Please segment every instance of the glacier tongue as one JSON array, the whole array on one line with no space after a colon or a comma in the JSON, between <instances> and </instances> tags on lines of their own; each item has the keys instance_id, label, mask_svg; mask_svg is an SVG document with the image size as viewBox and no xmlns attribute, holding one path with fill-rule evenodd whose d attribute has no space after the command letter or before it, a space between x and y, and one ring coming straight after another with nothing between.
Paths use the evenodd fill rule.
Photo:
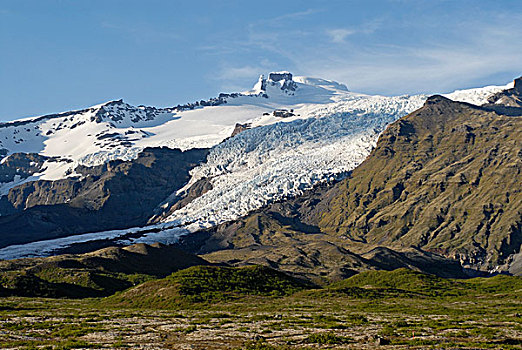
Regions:
<instances>
[{"instance_id":1,"label":"glacier tongue","mask_svg":"<svg viewBox=\"0 0 522 350\"><path fill-rule=\"evenodd\" d=\"M211 179L213 188L193 201L185 207L174 212L162 221L186 227L190 231L211 227L223 222L236 219L271 202L297 195L321 182L338 179L361 163L373 148L380 132L391 122L420 107L424 103L426 96L379 97L375 96L352 95L328 107L320 106L307 111L309 118L263 126L244 131L238 135L218 145L211 150L206 162L192 170L192 179L185 189L200 179L205 178Z\"/></svg>"}]
</instances>

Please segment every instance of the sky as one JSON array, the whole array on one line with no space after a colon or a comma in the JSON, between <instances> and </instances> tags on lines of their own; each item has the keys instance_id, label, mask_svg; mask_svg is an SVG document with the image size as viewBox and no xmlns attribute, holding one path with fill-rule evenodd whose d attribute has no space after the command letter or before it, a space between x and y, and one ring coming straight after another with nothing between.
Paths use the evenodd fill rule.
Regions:
<instances>
[{"instance_id":1,"label":"sky","mask_svg":"<svg viewBox=\"0 0 522 350\"><path fill-rule=\"evenodd\" d=\"M522 1L458 0L439 0L291 1L226 1L93 0L85 1L61 0L0 0L0 121L77 109L120 98L134 105L170 106L216 96L220 93L249 90L260 74L286 69L295 74L334 80L346 84L351 91L387 95L447 92L463 88L505 84L522 73Z\"/></svg>"}]
</instances>

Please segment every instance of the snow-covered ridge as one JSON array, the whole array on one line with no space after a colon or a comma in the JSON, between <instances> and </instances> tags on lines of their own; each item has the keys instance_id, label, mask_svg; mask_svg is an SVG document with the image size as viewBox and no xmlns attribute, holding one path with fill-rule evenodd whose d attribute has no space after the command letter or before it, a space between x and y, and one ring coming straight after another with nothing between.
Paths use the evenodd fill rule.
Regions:
<instances>
[{"instance_id":1,"label":"snow-covered ridge","mask_svg":"<svg viewBox=\"0 0 522 350\"><path fill-rule=\"evenodd\" d=\"M347 92L341 84L315 79L305 78L293 80L290 72L269 73L269 78L262 81L263 91L242 93L220 94L218 97L168 108L160 108L141 106L132 106L119 99L80 110L24 119L0 124L0 158L15 153L34 153L54 158L54 162L46 162L39 173L35 173L29 177L21 177L8 183L2 182L0 195L5 195L11 188L24 182L38 180L54 180L79 175L74 172L76 165L95 166L114 159L129 160L134 159L146 147L162 147L179 148L183 150L198 147L213 147L231 135L236 123L248 123L253 127L280 122L281 118L270 115L275 109L288 108L314 103L326 104L331 102L339 92Z\"/></svg>"},{"instance_id":2,"label":"snow-covered ridge","mask_svg":"<svg viewBox=\"0 0 522 350\"><path fill-rule=\"evenodd\" d=\"M504 86L488 86L480 88L475 88L463 90L457 90L451 93L444 94L442 95L446 97L455 101L465 102L477 105L481 105L487 103L489 97L500 91L508 89L513 88L514 83L512 82Z\"/></svg>"},{"instance_id":3,"label":"snow-covered ridge","mask_svg":"<svg viewBox=\"0 0 522 350\"><path fill-rule=\"evenodd\" d=\"M31 152L65 159L44 165L45 170L26 179L17 179L18 183L37 179L55 179L75 175L72 171L77 164L97 165L112 159L132 160L143 148L164 146L186 150L192 148L212 148L207 162L193 169L191 180L180 193L201 178L211 179L213 188L187 206L168 215L156 226L161 232L147 234L130 242L174 241L180 235L238 218L273 201L296 195L318 183L338 178L361 163L371 151L379 135L388 124L422 106L428 96L423 95L388 97L367 95L350 92L345 85L321 79L292 76L289 72L275 72L261 77L252 90L243 93L221 94L218 98L170 108L135 107L120 101L113 101L83 110L57 115L51 118L38 117L22 125L0 126L0 150L5 147L9 154L16 152ZM486 103L489 96L510 86L509 85L457 91L444 96L455 100L477 104ZM82 235L79 240L124 236L128 230ZM249 125L248 129L229 139L237 123ZM0 258L10 255L8 247L0 250ZM17 183L0 185L4 192ZM278 109L289 113L276 114ZM52 246L61 244L53 240Z\"/></svg>"}]
</instances>

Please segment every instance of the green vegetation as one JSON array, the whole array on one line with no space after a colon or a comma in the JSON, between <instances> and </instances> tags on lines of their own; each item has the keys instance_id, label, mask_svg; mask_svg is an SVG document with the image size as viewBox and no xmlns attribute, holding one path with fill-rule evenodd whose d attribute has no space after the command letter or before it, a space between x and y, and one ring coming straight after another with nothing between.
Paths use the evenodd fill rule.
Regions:
<instances>
[{"instance_id":1,"label":"green vegetation","mask_svg":"<svg viewBox=\"0 0 522 350\"><path fill-rule=\"evenodd\" d=\"M247 295L270 296L281 296L288 295L309 287L303 283L287 275L267 267L259 266L249 266L241 268L235 268L211 266L195 266L190 268L176 272L166 278L147 282L125 292L117 294L107 299L107 303L127 306L146 307L175 308L182 304L220 301L232 299Z\"/></svg>"},{"instance_id":2,"label":"green vegetation","mask_svg":"<svg viewBox=\"0 0 522 350\"><path fill-rule=\"evenodd\" d=\"M310 286L267 267L253 266L234 268L211 266L197 266L176 272L165 278L149 281L106 298L68 299L5 297L0 299L0 348L27 349L52 349L99 348L112 349L146 347L152 348L237 349L265 350L370 348L377 346L383 349L522 349L522 277L502 276L464 280L450 280L405 269L364 272L324 288Z\"/></svg>"},{"instance_id":3,"label":"green vegetation","mask_svg":"<svg viewBox=\"0 0 522 350\"><path fill-rule=\"evenodd\" d=\"M179 271L165 278L147 282L107 298L83 299L46 299L11 297L0 299L0 347L17 349L132 348L140 347L163 348L190 347L196 349L230 349L277 350L326 348L333 349L353 348L412 349L522 349L522 278L509 276L463 280L448 280L404 269L365 272L324 288L313 289L285 275L265 267L251 266L237 269L203 266Z\"/></svg>"},{"instance_id":4,"label":"green vegetation","mask_svg":"<svg viewBox=\"0 0 522 350\"><path fill-rule=\"evenodd\" d=\"M197 297L196 301L205 300L205 295L217 293L231 293L280 296L291 294L304 288L304 284L282 273L264 266L251 266L240 268L219 267L207 266L195 266L175 273L166 278L172 282L180 284L180 295Z\"/></svg>"},{"instance_id":5,"label":"green vegetation","mask_svg":"<svg viewBox=\"0 0 522 350\"><path fill-rule=\"evenodd\" d=\"M306 343L325 344L342 344L349 343L351 339L346 337L336 335L335 333L331 332L324 332L322 333L314 333L308 336L305 340Z\"/></svg>"},{"instance_id":6,"label":"green vegetation","mask_svg":"<svg viewBox=\"0 0 522 350\"><path fill-rule=\"evenodd\" d=\"M369 271L363 272L340 282L330 285L333 289L356 288L364 287L367 289L375 289L388 292L389 293L395 291L399 293L404 292L410 292L415 293L421 296L438 296L459 295L463 293L467 286L456 280L447 279L402 268L392 271Z\"/></svg>"},{"instance_id":7,"label":"green vegetation","mask_svg":"<svg viewBox=\"0 0 522 350\"><path fill-rule=\"evenodd\" d=\"M128 274L108 272L85 269L66 269L54 267L50 267L34 271L28 270L16 271L0 271L0 295L38 296L47 297L69 297L74 298L108 296L116 292L144 282L153 278L153 276L141 274Z\"/></svg>"}]
</instances>

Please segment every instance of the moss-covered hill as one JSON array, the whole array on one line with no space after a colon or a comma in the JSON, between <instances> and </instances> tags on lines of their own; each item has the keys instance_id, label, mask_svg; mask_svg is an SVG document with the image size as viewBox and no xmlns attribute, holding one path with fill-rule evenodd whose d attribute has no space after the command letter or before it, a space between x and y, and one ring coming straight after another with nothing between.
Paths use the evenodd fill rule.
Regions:
<instances>
[{"instance_id":1,"label":"moss-covered hill","mask_svg":"<svg viewBox=\"0 0 522 350\"><path fill-rule=\"evenodd\" d=\"M404 268L388 271L365 271L346 279L321 288L294 278L288 275L264 266L255 265L236 268L217 266L195 266L176 272L165 278L149 281L99 301L102 305L119 308L167 309L185 307L203 307L224 302L254 297L260 300L267 297L274 297L274 303L280 297L293 295L303 299L318 300L333 295L357 298L378 298L397 297L418 298L465 297L497 294L500 298L503 294L516 295L522 290L522 277L500 275L488 278L460 279L448 279Z\"/></svg>"},{"instance_id":2,"label":"moss-covered hill","mask_svg":"<svg viewBox=\"0 0 522 350\"><path fill-rule=\"evenodd\" d=\"M41 258L32 258L0 261L0 296L17 296L70 297L74 298L106 296L151 279L167 276L173 272L192 266L209 264L205 260L172 247L156 244L152 245L136 244L125 248L111 247L84 254L72 254Z\"/></svg>"},{"instance_id":3,"label":"moss-covered hill","mask_svg":"<svg viewBox=\"0 0 522 350\"><path fill-rule=\"evenodd\" d=\"M211 266L195 266L174 273L166 278L150 281L108 298L105 303L112 305L151 308L169 308L196 302L218 302L248 295L267 296L280 296L289 295L312 286L266 266L254 266L238 268Z\"/></svg>"},{"instance_id":4,"label":"moss-covered hill","mask_svg":"<svg viewBox=\"0 0 522 350\"><path fill-rule=\"evenodd\" d=\"M325 289L316 293L333 292L364 297L371 295L378 297L398 295L416 298L445 297L458 297L478 295L495 294L500 298L503 294L516 295L522 290L522 277L515 276L499 275L492 277L481 277L469 279L448 279L403 268L390 271L369 271L363 272L344 280L331 284Z\"/></svg>"},{"instance_id":5,"label":"moss-covered hill","mask_svg":"<svg viewBox=\"0 0 522 350\"><path fill-rule=\"evenodd\" d=\"M396 247L414 246L442 253L470 264L491 267L503 263L506 258L519 250L522 240L522 118L504 115L468 104L454 102L440 96L434 96L427 101L424 107L391 125L380 138L376 148L362 165L355 169L349 178L337 185L322 204L324 210L316 214L317 225L323 232L343 236L369 244Z\"/></svg>"}]
</instances>

